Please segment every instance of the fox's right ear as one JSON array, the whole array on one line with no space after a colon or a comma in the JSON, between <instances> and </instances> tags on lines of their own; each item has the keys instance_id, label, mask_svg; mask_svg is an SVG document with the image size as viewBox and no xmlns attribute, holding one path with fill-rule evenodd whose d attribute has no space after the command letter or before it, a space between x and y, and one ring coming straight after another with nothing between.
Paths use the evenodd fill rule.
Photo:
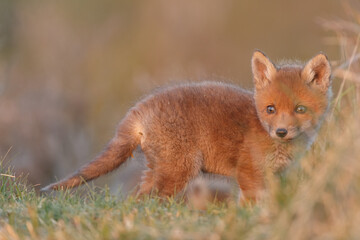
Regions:
<instances>
[{"instance_id":1,"label":"fox's right ear","mask_svg":"<svg viewBox=\"0 0 360 240\"><path fill-rule=\"evenodd\" d=\"M258 50L257 50L253 53L252 60L252 70L254 81L254 82L256 89L261 89L268 85L270 83L273 76L276 72L277 70L275 66L265 54Z\"/></svg>"}]
</instances>

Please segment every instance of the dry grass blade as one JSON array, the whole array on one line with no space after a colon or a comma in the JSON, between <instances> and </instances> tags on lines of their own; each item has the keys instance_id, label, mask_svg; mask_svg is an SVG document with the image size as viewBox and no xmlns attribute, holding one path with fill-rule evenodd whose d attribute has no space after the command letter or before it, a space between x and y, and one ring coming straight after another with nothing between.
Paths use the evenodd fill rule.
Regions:
<instances>
[{"instance_id":1,"label":"dry grass blade","mask_svg":"<svg viewBox=\"0 0 360 240\"><path fill-rule=\"evenodd\" d=\"M331 114L330 119L330 120L333 118L334 112L336 108L337 107L342 93L345 85L345 83L348 78L351 66L355 58L358 48L360 37L360 33L357 37L355 46L354 46L349 62L347 69L344 74L340 87L334 102L334 107ZM360 32L360 29L359 30Z\"/></svg>"}]
</instances>

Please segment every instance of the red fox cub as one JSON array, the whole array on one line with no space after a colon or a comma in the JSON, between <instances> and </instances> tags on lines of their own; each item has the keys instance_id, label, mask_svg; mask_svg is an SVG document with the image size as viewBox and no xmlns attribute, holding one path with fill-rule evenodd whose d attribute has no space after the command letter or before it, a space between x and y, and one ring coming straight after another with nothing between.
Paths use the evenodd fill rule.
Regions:
<instances>
[{"instance_id":1,"label":"red fox cub","mask_svg":"<svg viewBox=\"0 0 360 240\"><path fill-rule=\"evenodd\" d=\"M211 82L195 83L169 87L148 96L131 108L119 125L115 135L106 148L99 156L72 175L58 182L45 187L43 191L71 188L101 176L117 168L130 157L134 150L139 144L146 157L148 169L144 171L138 194L148 194L153 191L162 196L171 196L184 189L188 183L202 172L211 173L234 177L238 182L243 198L254 201L264 188L264 179L265 171L277 172L282 170L297 157L308 149L312 143L328 109L331 92L331 67L325 54L318 54L303 66L295 64L275 65L261 51L255 51L252 58L252 70L255 89L251 92L230 84Z\"/></svg>"}]
</instances>

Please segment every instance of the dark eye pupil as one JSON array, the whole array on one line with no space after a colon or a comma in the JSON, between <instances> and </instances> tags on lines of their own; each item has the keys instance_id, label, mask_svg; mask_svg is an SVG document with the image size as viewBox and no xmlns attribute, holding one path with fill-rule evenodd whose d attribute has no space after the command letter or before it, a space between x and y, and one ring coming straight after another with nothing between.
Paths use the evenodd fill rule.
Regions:
<instances>
[{"instance_id":1,"label":"dark eye pupil","mask_svg":"<svg viewBox=\"0 0 360 240\"><path fill-rule=\"evenodd\" d=\"M272 114L270 113L275 113L275 107L273 106L267 106L267 113Z\"/></svg>"},{"instance_id":2,"label":"dark eye pupil","mask_svg":"<svg viewBox=\"0 0 360 240\"><path fill-rule=\"evenodd\" d=\"M296 112L301 113L307 112L306 111L306 107L301 105L302 106L298 106L297 105Z\"/></svg>"}]
</instances>

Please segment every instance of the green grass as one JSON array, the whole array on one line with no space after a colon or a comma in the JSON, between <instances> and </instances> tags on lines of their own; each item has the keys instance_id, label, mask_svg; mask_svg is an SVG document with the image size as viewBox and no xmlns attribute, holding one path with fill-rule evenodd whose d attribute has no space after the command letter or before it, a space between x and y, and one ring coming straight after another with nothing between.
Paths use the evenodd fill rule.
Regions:
<instances>
[{"instance_id":1,"label":"green grass","mask_svg":"<svg viewBox=\"0 0 360 240\"><path fill-rule=\"evenodd\" d=\"M24 182L17 182L10 176L12 172L8 170L0 178L1 187L0 200L0 238L9 239L107 239L155 239L168 238L191 239L195 238L202 239L219 239L219 236L226 236L228 231L244 235L248 231L245 227L254 220L256 209L232 207L227 207L219 205L210 205L206 211L193 210L181 202L172 200L160 201L155 197L139 200L132 198L120 199L105 190L97 191L87 191L87 195L79 192L61 192L52 196L38 196L31 187L25 187ZM239 230L234 226L242 226Z\"/></svg>"}]
</instances>

